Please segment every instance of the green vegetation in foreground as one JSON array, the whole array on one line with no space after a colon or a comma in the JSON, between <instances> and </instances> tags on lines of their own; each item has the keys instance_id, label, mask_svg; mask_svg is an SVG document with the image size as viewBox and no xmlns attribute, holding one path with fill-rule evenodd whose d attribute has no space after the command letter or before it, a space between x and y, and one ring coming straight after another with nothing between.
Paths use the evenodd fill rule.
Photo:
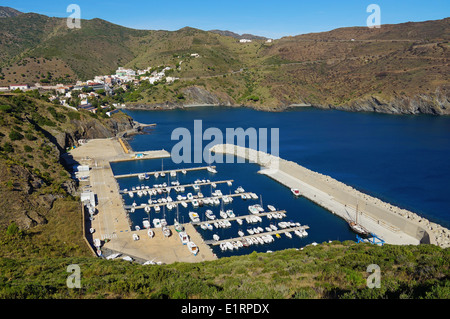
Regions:
<instances>
[{"instance_id":1,"label":"green vegetation in foreground","mask_svg":"<svg viewBox=\"0 0 450 319\"><path fill-rule=\"evenodd\" d=\"M334 243L307 247L302 250L291 249L272 253L252 253L246 256L224 258L214 261L193 264L181 263L159 266L145 266L118 260L110 261L92 258L58 258L16 259L0 258L0 298L179 298L216 298L220 299L265 298L271 299L280 298L308 299L323 298L427 298L450 298L449 264L449 250L430 245L410 246L387 246L382 247L365 244L356 244L352 242ZM66 285L68 274L65 269L71 264L79 264L81 271L81 288L69 289ZM369 264L378 264L381 269L381 288L369 289L366 285L368 274L366 270Z\"/></svg>"}]
</instances>

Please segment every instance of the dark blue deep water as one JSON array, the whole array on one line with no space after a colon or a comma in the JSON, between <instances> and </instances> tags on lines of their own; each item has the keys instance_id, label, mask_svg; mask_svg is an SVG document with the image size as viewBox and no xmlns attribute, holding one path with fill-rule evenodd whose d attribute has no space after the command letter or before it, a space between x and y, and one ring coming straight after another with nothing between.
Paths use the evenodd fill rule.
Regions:
<instances>
[{"instance_id":1,"label":"dark blue deep water","mask_svg":"<svg viewBox=\"0 0 450 319\"><path fill-rule=\"evenodd\" d=\"M226 128L268 128L269 134L271 128L279 128L279 153L282 158L296 162L314 171L325 174L378 198L414 212L446 227L450 227L450 117L395 115L368 113L355 113L332 110L299 109L278 113L261 112L246 108L208 107L199 107L186 110L152 111L125 111L138 122L158 124L148 134L135 136L129 142L135 151L166 149L170 152L178 140L171 141L172 130L180 127L189 129L194 140L194 120L202 120L203 132L208 128L219 128L225 136ZM247 254L254 250L263 251L304 246L312 242L321 242L331 240L355 240L355 236L343 220L303 198L294 198L288 189L267 177L256 173L260 167L251 163L233 164L216 164L219 174L212 175L206 171L194 172L177 176L182 184L191 183L198 178L216 180L235 179L231 188L224 184L217 187L224 193L233 192L238 186L262 196L263 206L270 204L287 211L287 221L292 220L310 226L309 236L301 239L294 235L292 240L283 235L273 243L243 248L232 254ZM112 165L115 174L160 170L163 161L152 160L117 163ZM261 201L245 201L236 197L231 205L237 215L248 215L248 205ZM238 229L246 230L247 226L244 220L243 227L234 222L230 229L213 230L223 239L237 236ZM141 182L136 178L117 180L122 189L143 184L151 185L162 183L162 179ZM175 164L169 159L164 159L164 169L202 166L206 163ZM142 225L142 219L148 214L139 210L130 216L134 225ZM184 209L180 206L180 220L188 222L188 212L193 206ZM176 210L171 211L165 210L166 218L171 225L176 214ZM213 232L198 229L205 239L211 239ZM200 191L209 196L211 188L206 187ZM221 253L218 248L214 251L220 256L226 256L232 253ZM264 218L261 227L269 226L268 220ZM204 218L205 207L197 209ZM213 210L218 217L220 207L214 207ZM162 212L157 217L153 212L151 218L162 218ZM125 196L126 203L131 204L132 200ZM211 141L204 140L203 147ZM135 196L134 200L139 204L139 199ZM172 197L177 197L174 191Z\"/></svg>"}]
</instances>

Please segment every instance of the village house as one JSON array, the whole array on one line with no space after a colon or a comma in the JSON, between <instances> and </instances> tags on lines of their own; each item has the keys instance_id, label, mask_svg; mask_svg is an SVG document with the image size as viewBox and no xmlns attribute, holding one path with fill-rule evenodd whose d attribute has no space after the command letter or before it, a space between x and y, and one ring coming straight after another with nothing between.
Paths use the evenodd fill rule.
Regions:
<instances>
[{"instance_id":1,"label":"village house","mask_svg":"<svg viewBox=\"0 0 450 319\"><path fill-rule=\"evenodd\" d=\"M30 87L26 84L22 84L20 85L10 85L10 89L11 91L14 90L18 89L24 91L28 90L29 88Z\"/></svg>"}]
</instances>

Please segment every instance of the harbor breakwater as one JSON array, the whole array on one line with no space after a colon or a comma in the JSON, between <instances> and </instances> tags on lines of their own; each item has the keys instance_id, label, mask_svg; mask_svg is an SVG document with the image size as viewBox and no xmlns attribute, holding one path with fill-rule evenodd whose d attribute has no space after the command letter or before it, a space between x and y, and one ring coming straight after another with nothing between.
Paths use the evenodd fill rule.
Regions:
<instances>
[{"instance_id":1,"label":"harbor breakwater","mask_svg":"<svg viewBox=\"0 0 450 319\"><path fill-rule=\"evenodd\" d=\"M428 220L410 211L395 206L368 195L330 177L310 170L297 164L266 153L230 144L221 144L211 147L210 152L228 154L244 158L259 165L263 168L260 172L291 188L296 185L305 197L329 210L333 213L345 219L353 217L358 212L373 222L364 225L370 231L371 224L375 223L377 227L381 226L400 238L402 233L416 239L418 243L438 245L443 248L450 247L450 230ZM407 242L398 241L399 244L413 244L413 241ZM386 242L396 244L395 239ZM304 192L301 188L310 190Z\"/></svg>"}]
</instances>

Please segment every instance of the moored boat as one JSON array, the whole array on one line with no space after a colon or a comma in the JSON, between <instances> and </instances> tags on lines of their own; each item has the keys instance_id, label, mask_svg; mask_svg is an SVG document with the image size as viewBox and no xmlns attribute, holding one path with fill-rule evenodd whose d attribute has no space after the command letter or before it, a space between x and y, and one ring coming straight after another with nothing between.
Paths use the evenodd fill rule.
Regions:
<instances>
[{"instance_id":1,"label":"moored boat","mask_svg":"<svg viewBox=\"0 0 450 319\"><path fill-rule=\"evenodd\" d=\"M190 241L187 244L189 251L195 256L197 255L199 251L198 247L194 242Z\"/></svg>"}]
</instances>

